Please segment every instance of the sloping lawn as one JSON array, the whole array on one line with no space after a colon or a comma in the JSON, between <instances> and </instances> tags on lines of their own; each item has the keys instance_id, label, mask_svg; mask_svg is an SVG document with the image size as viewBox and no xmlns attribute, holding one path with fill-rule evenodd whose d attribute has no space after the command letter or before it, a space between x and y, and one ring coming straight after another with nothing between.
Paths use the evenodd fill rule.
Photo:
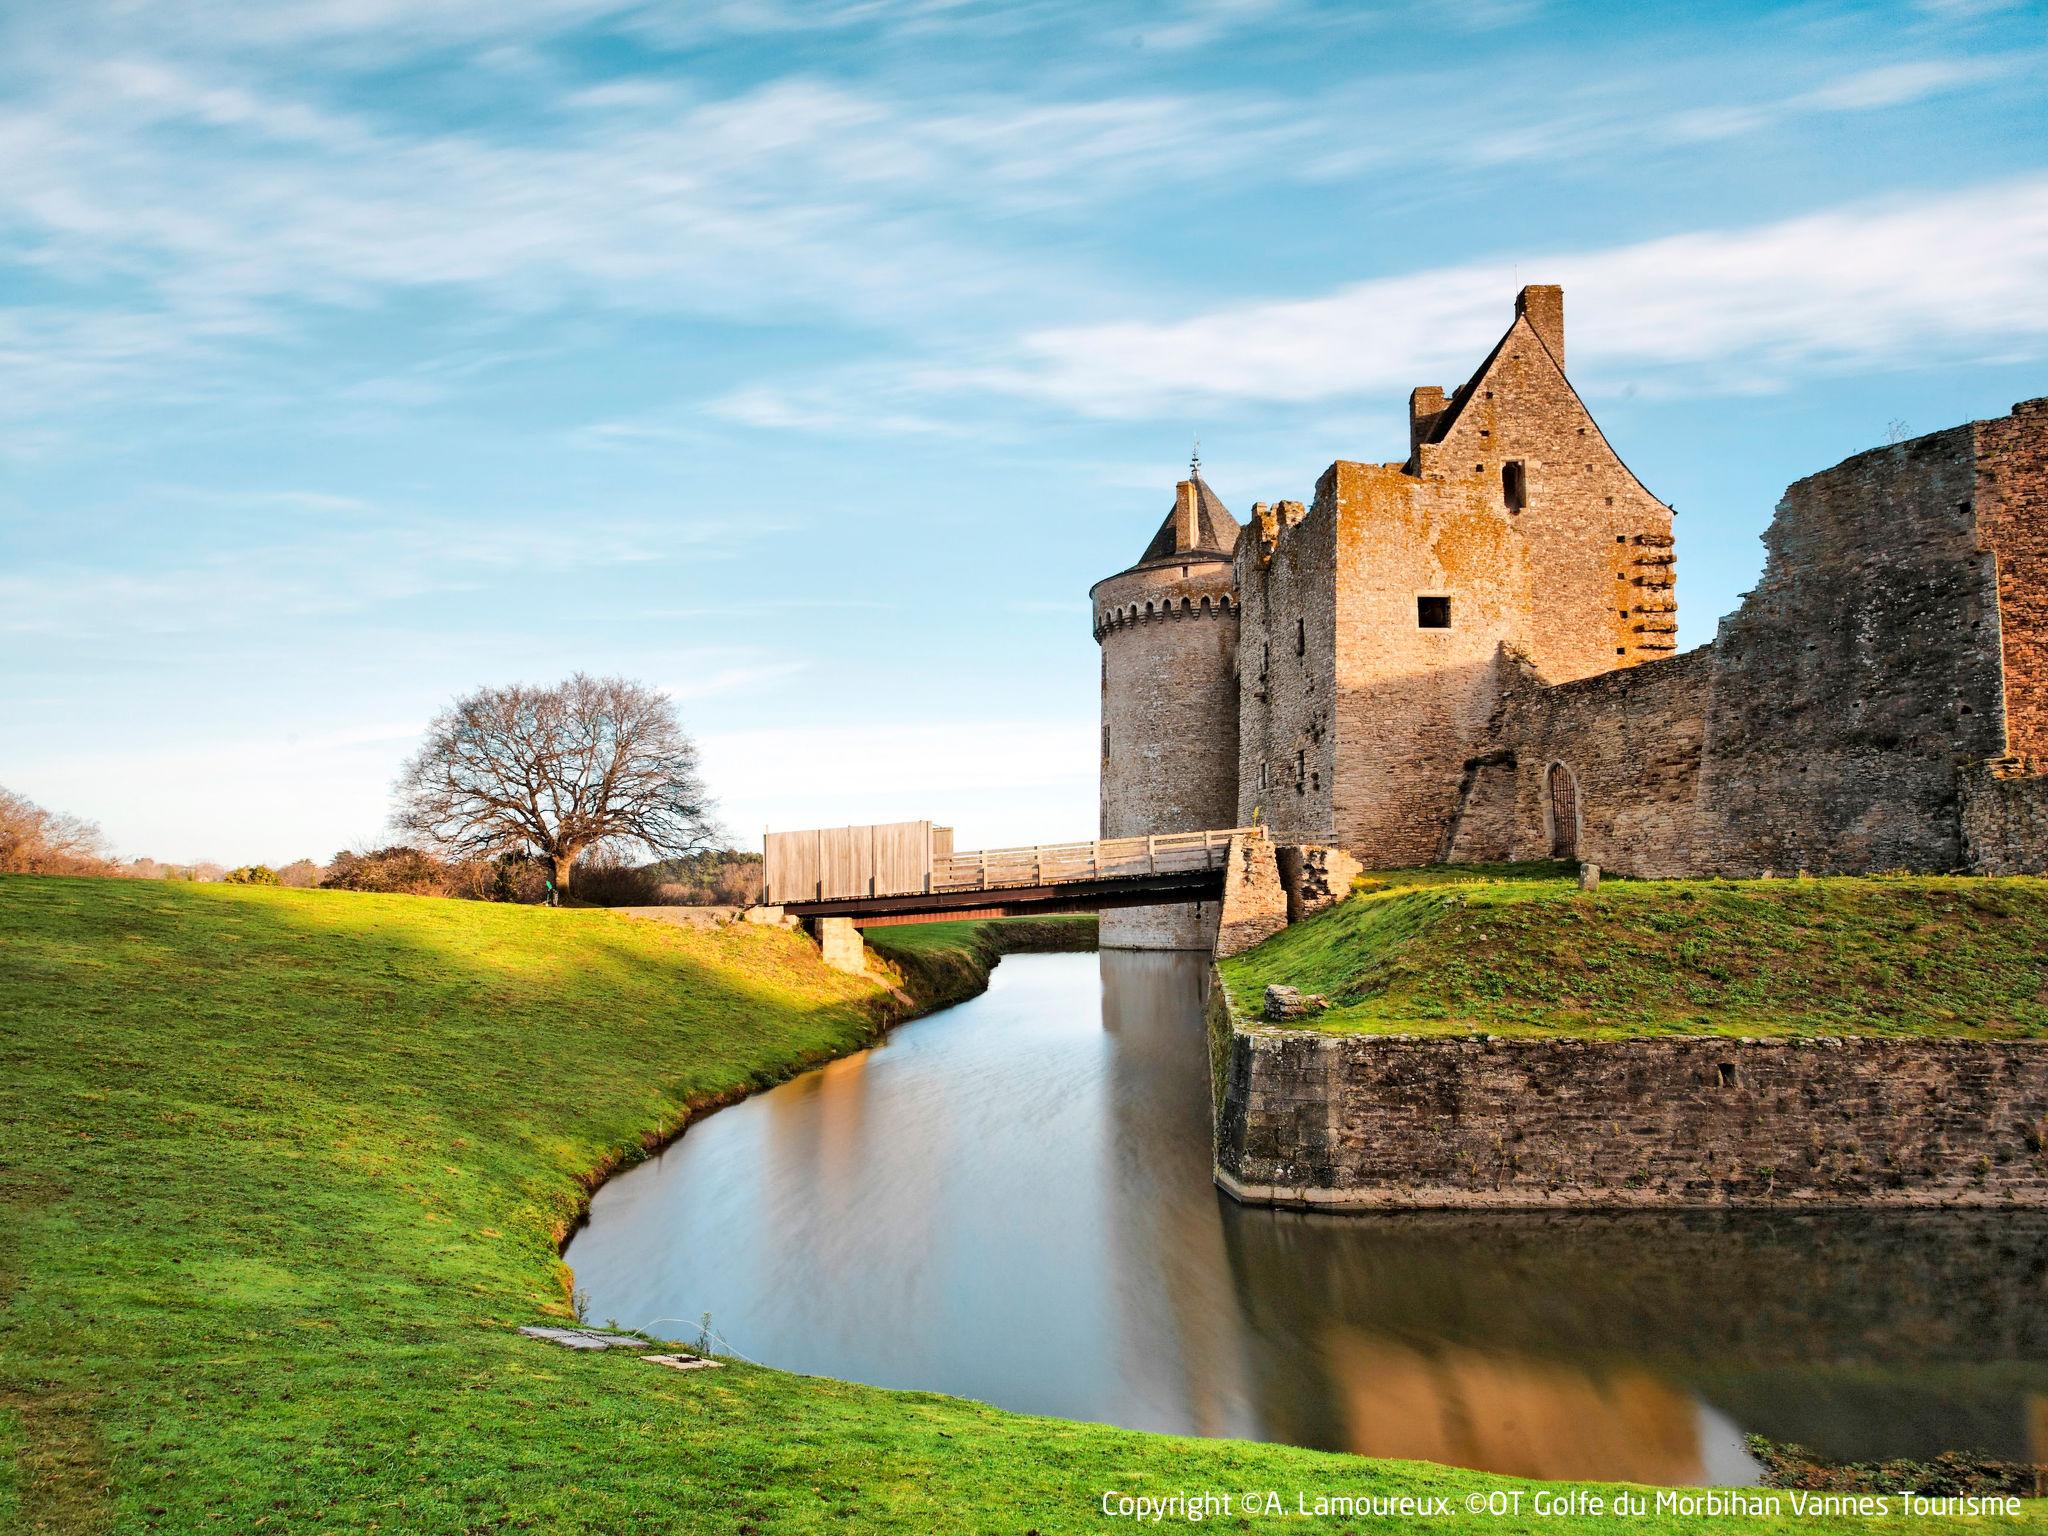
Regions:
<instances>
[{"instance_id":1,"label":"sloping lawn","mask_svg":"<svg viewBox=\"0 0 2048 1536\"><path fill-rule=\"evenodd\" d=\"M1572 872L1554 864L1387 872L1363 878L1358 894L1222 966L1231 994L1249 1018L1258 1016L1264 986L1276 981L1328 996L1333 1007L1312 1019L1314 1027L1387 1032L1622 1035L1642 1033L1955 1035L2020 1039L2048 1034L2048 880L1896 877L1750 881L1605 881L1595 893L1581 893Z\"/></svg>"},{"instance_id":2,"label":"sloping lawn","mask_svg":"<svg viewBox=\"0 0 2048 1536\"><path fill-rule=\"evenodd\" d=\"M759 1532L1100 1530L1103 1493L1243 1492L1443 1495L1522 1485L1482 1474L1025 1418L938 1396L890 1393L746 1366L677 1375L621 1352L577 1354L519 1336L517 1324L563 1318L567 1291L555 1246L595 1174L711 1103L870 1038L887 990L825 970L800 935L752 927L701 933L599 913L508 908L426 899L112 881L0 878L0 1528L12 1532ZM1606 1528L1612 1520L1543 1518L1485 1520L1496 1531ZM1255 1519L1259 1530L1364 1529L1384 1520ZM1784 1519L1776 1529L1866 1530L1869 1522ZM1651 1516L1635 1530L1748 1524Z\"/></svg>"}]
</instances>

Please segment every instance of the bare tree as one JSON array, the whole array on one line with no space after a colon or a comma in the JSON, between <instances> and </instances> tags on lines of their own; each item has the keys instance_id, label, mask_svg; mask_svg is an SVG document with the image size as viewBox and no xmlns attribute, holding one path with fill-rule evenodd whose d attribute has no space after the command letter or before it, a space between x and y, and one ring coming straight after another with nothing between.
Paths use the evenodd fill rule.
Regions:
<instances>
[{"instance_id":1,"label":"bare tree","mask_svg":"<svg viewBox=\"0 0 2048 1536\"><path fill-rule=\"evenodd\" d=\"M697 852L716 841L711 802L699 776L697 754L666 695L633 681L577 674L555 687L486 688L458 700L436 718L396 784L396 824L460 858L526 851L550 862L557 892L567 892L574 861L588 850L642 847L659 857Z\"/></svg>"},{"instance_id":2,"label":"bare tree","mask_svg":"<svg viewBox=\"0 0 2048 1536\"><path fill-rule=\"evenodd\" d=\"M105 840L98 826L81 818L47 810L24 797L0 787L0 872L55 874L104 874L111 869L105 857Z\"/></svg>"}]
</instances>

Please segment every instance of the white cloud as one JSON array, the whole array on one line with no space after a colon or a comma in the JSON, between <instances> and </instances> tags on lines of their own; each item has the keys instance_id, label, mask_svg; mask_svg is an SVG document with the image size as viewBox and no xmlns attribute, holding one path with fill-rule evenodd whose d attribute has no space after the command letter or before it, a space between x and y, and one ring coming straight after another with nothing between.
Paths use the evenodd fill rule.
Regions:
<instances>
[{"instance_id":1,"label":"white cloud","mask_svg":"<svg viewBox=\"0 0 2048 1536\"><path fill-rule=\"evenodd\" d=\"M502 523L479 527L426 518L376 522L357 516L344 524L319 519L293 540L161 556L144 572L76 561L40 563L0 573L0 634L60 636L73 641L98 636L159 636L254 629L376 609L429 595L496 587L523 593L568 574L688 557L716 558L761 535L765 525L711 521L650 524L563 516L543 526ZM336 502L286 491L280 504L320 509Z\"/></svg>"},{"instance_id":2,"label":"white cloud","mask_svg":"<svg viewBox=\"0 0 2048 1536\"><path fill-rule=\"evenodd\" d=\"M2013 59L1927 59L1873 68L1836 80L1795 99L1795 105L1835 111L1865 111L1902 105L2009 73L2024 61Z\"/></svg>"},{"instance_id":3,"label":"white cloud","mask_svg":"<svg viewBox=\"0 0 2048 1536\"><path fill-rule=\"evenodd\" d=\"M762 430L855 435L917 436L954 433L962 430L957 424L917 412L873 408L870 397L849 389L823 388L787 389L769 385L748 386L708 402L703 408L710 415Z\"/></svg>"},{"instance_id":4,"label":"white cloud","mask_svg":"<svg viewBox=\"0 0 2048 1536\"><path fill-rule=\"evenodd\" d=\"M809 662L799 659L792 660L753 662L711 666L701 673L683 680L663 685L661 690L677 702L687 702L743 691L759 693L806 670Z\"/></svg>"},{"instance_id":5,"label":"white cloud","mask_svg":"<svg viewBox=\"0 0 2048 1536\"><path fill-rule=\"evenodd\" d=\"M1475 263L1352 285L1318 298L1232 305L1181 320L1048 329L1025 335L1003 365L942 376L944 382L1035 396L1100 416L1143 415L1210 399L1296 403L1459 381L1505 324L1518 277L1566 286L1571 357L1579 377L1693 369L1668 384L1703 389L1768 386L1799 374L1850 366L2038 355L2048 348L2048 179L2030 178L1951 193L1862 204L1754 228L1691 233L1604 250Z\"/></svg>"}]
</instances>

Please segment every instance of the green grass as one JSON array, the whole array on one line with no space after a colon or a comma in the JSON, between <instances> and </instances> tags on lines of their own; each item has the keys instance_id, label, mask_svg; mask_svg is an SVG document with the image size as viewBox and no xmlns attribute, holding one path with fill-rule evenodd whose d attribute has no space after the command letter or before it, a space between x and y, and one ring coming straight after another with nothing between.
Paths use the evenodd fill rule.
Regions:
<instances>
[{"instance_id":1,"label":"green grass","mask_svg":"<svg viewBox=\"0 0 2048 1536\"><path fill-rule=\"evenodd\" d=\"M1816 1033L2036 1038L2048 1033L2048 880L1896 877L1752 881L1605 881L1596 893L1579 892L1574 873L1557 864L1383 872L1364 877L1355 896L1222 965L1231 994L1247 1018L1257 1018L1264 986L1279 981L1330 997L1332 1007L1312 1022L1322 1029L1418 1033L1787 1035Z\"/></svg>"},{"instance_id":2,"label":"green grass","mask_svg":"<svg viewBox=\"0 0 2048 1536\"><path fill-rule=\"evenodd\" d=\"M960 920L872 927L863 932L869 950L889 963L919 999L937 1007L972 995L984 987L989 972L1003 954L1024 951L1094 950L1097 941L1098 921L1092 914L988 921Z\"/></svg>"},{"instance_id":3,"label":"green grass","mask_svg":"<svg viewBox=\"0 0 2048 1536\"><path fill-rule=\"evenodd\" d=\"M1098 1530L1104 1489L1466 1494L1511 1480L1414 1464L1384 1464L1280 1447L1159 1437L1012 1415L937 1395L891 1393L747 1366L677 1376L622 1353L576 1354L518 1336L516 1326L565 1314L557 1241L596 1178L708 1105L870 1039L889 991L824 969L800 935L757 927L698 932L606 914L260 888L0 877L0 1527L12 1532L757 1532ZM896 955L953 951L985 935L891 933ZM1486 1528L1557 1531L1596 1524L1525 1517ZM1332 1526L1285 1518L1252 1525L1290 1532ZM1851 1525L1784 1520L1804 1532Z\"/></svg>"}]
</instances>

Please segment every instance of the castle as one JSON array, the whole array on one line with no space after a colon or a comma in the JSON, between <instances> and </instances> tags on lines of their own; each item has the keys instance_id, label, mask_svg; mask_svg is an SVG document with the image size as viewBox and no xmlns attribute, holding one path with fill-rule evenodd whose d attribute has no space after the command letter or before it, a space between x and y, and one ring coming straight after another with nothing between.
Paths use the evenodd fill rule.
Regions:
<instances>
[{"instance_id":1,"label":"castle","mask_svg":"<svg viewBox=\"0 0 2048 1536\"><path fill-rule=\"evenodd\" d=\"M1331 464L1311 503L1258 503L1241 526L1195 469L1139 561L1090 589L1101 653L1101 834L1104 838L1261 824L1278 844L1335 844L1372 867L1564 857L1635 875L2048 871L2048 398L2022 402L2009 414L1860 454L1789 488L1768 533L1765 575L1708 646L1677 654L1673 513L1629 471L1567 379L1562 290L1532 285L1518 295L1513 323L1462 388L1413 390L1406 461ZM1105 913L1103 943L1136 948L1208 948L1218 919L1214 904Z\"/></svg>"}]
</instances>

